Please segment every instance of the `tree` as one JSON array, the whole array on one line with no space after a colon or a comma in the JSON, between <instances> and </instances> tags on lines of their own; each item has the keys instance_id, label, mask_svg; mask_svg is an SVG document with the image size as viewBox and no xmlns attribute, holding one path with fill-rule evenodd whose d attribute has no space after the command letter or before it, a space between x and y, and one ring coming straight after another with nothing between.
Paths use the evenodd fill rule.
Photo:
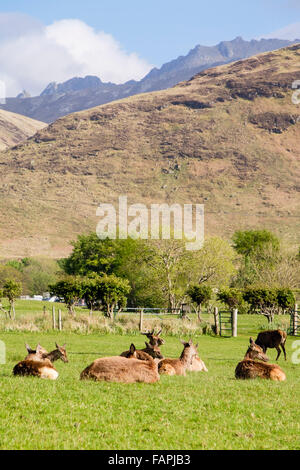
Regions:
<instances>
[{"instance_id":1,"label":"tree","mask_svg":"<svg viewBox=\"0 0 300 470\"><path fill-rule=\"evenodd\" d=\"M249 288L244 291L243 296L244 300L250 305L250 311L253 313L259 313L267 317L269 323L273 323L275 314L284 313L288 309L292 309L295 304L295 298L292 291L289 289L279 289L257 288Z\"/></svg>"},{"instance_id":2,"label":"tree","mask_svg":"<svg viewBox=\"0 0 300 470\"><path fill-rule=\"evenodd\" d=\"M16 298L20 296L22 292L22 284L12 279L6 279L4 284L3 287L3 296L8 298L9 304L10 304L10 308L8 314L9 314L9 318L11 318L15 319L16 314L15 313L15 302Z\"/></svg>"},{"instance_id":3,"label":"tree","mask_svg":"<svg viewBox=\"0 0 300 470\"><path fill-rule=\"evenodd\" d=\"M236 231L233 237L234 248L239 254L243 255L246 260L254 253L258 251L262 251L267 245L271 245L275 251L279 249L279 241L277 237L269 231L265 230L250 230L246 231Z\"/></svg>"},{"instance_id":4,"label":"tree","mask_svg":"<svg viewBox=\"0 0 300 470\"><path fill-rule=\"evenodd\" d=\"M217 299L229 307L230 310L239 309L237 308L241 309L243 302L243 297L242 292L238 289L234 288L230 288L228 289L224 289L220 290L217 294Z\"/></svg>"},{"instance_id":5,"label":"tree","mask_svg":"<svg viewBox=\"0 0 300 470\"><path fill-rule=\"evenodd\" d=\"M196 311L198 318L199 321L201 321L201 313L202 305L207 305L211 299L213 291L211 287L203 284L203 285L191 285L187 291L187 294L191 299L193 303L197 305Z\"/></svg>"},{"instance_id":6,"label":"tree","mask_svg":"<svg viewBox=\"0 0 300 470\"><path fill-rule=\"evenodd\" d=\"M114 314L114 310L118 305L119 311L126 306L127 298L131 288L128 280L119 278L114 275L107 275L105 274L96 278L96 286L98 299L106 309L105 315L113 319Z\"/></svg>"},{"instance_id":7,"label":"tree","mask_svg":"<svg viewBox=\"0 0 300 470\"><path fill-rule=\"evenodd\" d=\"M75 276L70 276L61 280L56 283L49 286L51 294L64 299L67 307L70 314L75 314L74 305L82 296L83 294L81 279Z\"/></svg>"}]
</instances>

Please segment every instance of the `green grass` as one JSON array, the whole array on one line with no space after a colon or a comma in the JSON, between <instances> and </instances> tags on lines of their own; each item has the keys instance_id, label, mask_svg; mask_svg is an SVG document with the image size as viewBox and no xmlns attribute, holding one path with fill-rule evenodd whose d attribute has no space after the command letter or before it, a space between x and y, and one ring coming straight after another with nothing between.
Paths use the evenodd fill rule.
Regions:
<instances>
[{"instance_id":1,"label":"green grass","mask_svg":"<svg viewBox=\"0 0 300 470\"><path fill-rule=\"evenodd\" d=\"M239 381L234 378L235 366L245 353L254 318L247 316L249 331L236 338L225 339L202 335L196 339L199 343L200 354L209 369L208 373L190 373L185 377L172 377L162 376L160 382L151 385L79 382L79 373L97 357L115 355L126 349L133 340L138 348L143 345L143 337L93 334L83 335L67 332L56 333L8 332L0 333L0 339L5 342L7 350L7 363L0 366L0 449L184 449L300 449L300 411L297 400L300 390L300 366L291 363L292 337L287 338L288 362L280 358L279 363L286 372L287 381L282 383L261 380ZM66 365L60 361L54 364L60 375L56 382L32 378L18 378L12 376L12 367L25 356L24 342L34 345L39 342L50 351L55 341L66 343L70 362ZM163 355L174 357L179 355L182 349L177 337L165 337L166 343L162 348ZM275 350L268 350L272 363L276 358ZM244 327L247 319L243 319Z\"/></svg>"}]
</instances>

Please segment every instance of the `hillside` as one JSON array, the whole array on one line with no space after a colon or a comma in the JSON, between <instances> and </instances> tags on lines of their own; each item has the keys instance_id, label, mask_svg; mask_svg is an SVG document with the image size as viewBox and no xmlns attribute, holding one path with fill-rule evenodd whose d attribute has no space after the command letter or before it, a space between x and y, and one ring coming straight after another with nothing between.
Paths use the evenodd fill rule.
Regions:
<instances>
[{"instance_id":1,"label":"hillside","mask_svg":"<svg viewBox=\"0 0 300 470\"><path fill-rule=\"evenodd\" d=\"M157 202L204 203L206 214L205 234L217 234L230 237L237 228L266 227L296 243L300 244L300 106L291 102L293 80L300 80L300 44L283 49L205 71L171 89L136 96L64 117L39 132L25 143L0 154L1 199L0 253L1 257L36 255L64 256L70 251L69 242L79 234L95 229L97 224L96 209L99 202L116 202L119 195L127 195L130 202L151 204Z\"/></svg>"},{"instance_id":2,"label":"hillside","mask_svg":"<svg viewBox=\"0 0 300 470\"><path fill-rule=\"evenodd\" d=\"M0 150L4 150L9 147L19 143L25 140L29 137L36 133L36 131L41 129L46 126L46 124L20 115L5 111L0 109Z\"/></svg>"},{"instance_id":3,"label":"hillside","mask_svg":"<svg viewBox=\"0 0 300 470\"><path fill-rule=\"evenodd\" d=\"M257 54L274 50L291 45L298 41L294 41L275 39L266 39L245 41L240 36L231 41L223 41L214 46L207 46L197 45L185 56L181 56L176 59L162 65L160 69L154 68L140 81L131 80L123 84L104 83L96 76L87 76L83 78L76 77L59 84L55 82L50 83L39 96L31 97L25 90L15 98L7 98L5 105L0 108L27 116L45 122L50 123L65 115L142 93L170 88L180 82L189 79L196 74L210 67L219 65L250 57Z\"/></svg>"}]
</instances>

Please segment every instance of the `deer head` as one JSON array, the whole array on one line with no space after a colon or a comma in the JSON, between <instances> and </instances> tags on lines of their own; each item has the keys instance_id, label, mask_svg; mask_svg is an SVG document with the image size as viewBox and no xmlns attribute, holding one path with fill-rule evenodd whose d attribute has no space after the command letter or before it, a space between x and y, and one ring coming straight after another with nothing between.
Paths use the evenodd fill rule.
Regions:
<instances>
[{"instance_id":1,"label":"deer head","mask_svg":"<svg viewBox=\"0 0 300 470\"><path fill-rule=\"evenodd\" d=\"M252 337L250 337L250 344L245 356L245 359L252 359L252 360L256 359L261 360L264 362L268 362L269 360L268 356L266 355L261 347L256 344Z\"/></svg>"},{"instance_id":2,"label":"deer head","mask_svg":"<svg viewBox=\"0 0 300 470\"><path fill-rule=\"evenodd\" d=\"M56 353L58 357L57 358L57 359L61 359L63 362L67 363L69 362L67 357L66 348L66 344L62 345L64 346L59 346L56 342L56 349L57 347Z\"/></svg>"},{"instance_id":3,"label":"deer head","mask_svg":"<svg viewBox=\"0 0 300 470\"><path fill-rule=\"evenodd\" d=\"M155 336L155 329L153 329L152 332L141 333L144 335L149 339L151 345L154 346L160 346L164 344L165 342L160 336L162 332L162 330L161 328Z\"/></svg>"}]
</instances>

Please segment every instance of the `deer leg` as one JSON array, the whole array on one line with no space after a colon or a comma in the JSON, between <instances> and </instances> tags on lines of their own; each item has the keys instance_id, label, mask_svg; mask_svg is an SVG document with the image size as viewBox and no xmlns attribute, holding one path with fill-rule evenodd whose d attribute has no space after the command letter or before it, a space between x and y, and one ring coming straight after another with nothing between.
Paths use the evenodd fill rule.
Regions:
<instances>
[{"instance_id":1,"label":"deer leg","mask_svg":"<svg viewBox=\"0 0 300 470\"><path fill-rule=\"evenodd\" d=\"M281 353L281 351L278 345L276 348L278 355L277 353L276 361L277 361Z\"/></svg>"},{"instance_id":2,"label":"deer leg","mask_svg":"<svg viewBox=\"0 0 300 470\"><path fill-rule=\"evenodd\" d=\"M281 344L281 347L284 353L285 361L286 359L286 352L284 344Z\"/></svg>"}]
</instances>

